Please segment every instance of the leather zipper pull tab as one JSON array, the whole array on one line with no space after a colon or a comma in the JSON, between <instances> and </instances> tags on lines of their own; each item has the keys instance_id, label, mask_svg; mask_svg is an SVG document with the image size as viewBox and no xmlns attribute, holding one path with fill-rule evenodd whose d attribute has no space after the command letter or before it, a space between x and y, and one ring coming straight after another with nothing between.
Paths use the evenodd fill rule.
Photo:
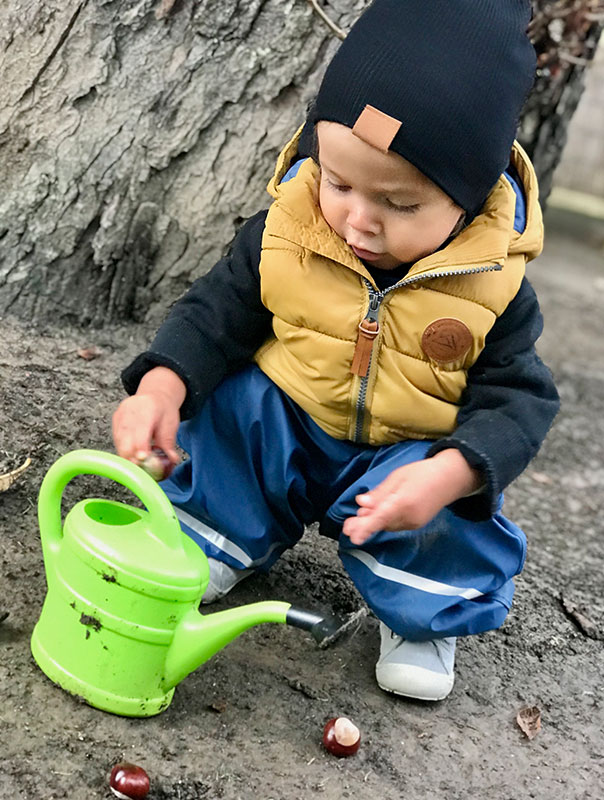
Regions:
<instances>
[{"instance_id":1,"label":"leather zipper pull tab","mask_svg":"<svg viewBox=\"0 0 604 800\"><path fill-rule=\"evenodd\" d=\"M350 372L361 377L366 377L368 372L373 344L375 339L379 332L379 326L378 322L365 317L358 326L359 332L353 356Z\"/></svg>"}]
</instances>

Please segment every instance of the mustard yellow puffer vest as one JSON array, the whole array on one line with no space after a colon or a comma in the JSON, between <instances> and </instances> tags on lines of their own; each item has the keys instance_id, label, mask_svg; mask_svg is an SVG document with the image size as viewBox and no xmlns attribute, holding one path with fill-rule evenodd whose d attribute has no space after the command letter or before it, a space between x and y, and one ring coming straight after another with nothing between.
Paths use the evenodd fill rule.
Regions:
<instances>
[{"instance_id":1,"label":"mustard yellow puffer vest","mask_svg":"<svg viewBox=\"0 0 604 800\"><path fill-rule=\"evenodd\" d=\"M515 144L512 160L524 185L527 202L527 223L523 233L514 232L515 191L503 175L492 191L480 215L445 248L415 263L405 278L381 294L363 264L325 222L318 205L318 166L308 158L293 179L279 183L296 151L296 136L283 151L268 189L275 199L268 212L262 243L260 267L262 301L273 314L273 336L255 355L258 366L331 436L382 445L408 438L439 438L453 431L467 372L483 349L488 332L518 291L527 261L541 252L543 234L535 174L526 154Z\"/></svg>"}]
</instances>

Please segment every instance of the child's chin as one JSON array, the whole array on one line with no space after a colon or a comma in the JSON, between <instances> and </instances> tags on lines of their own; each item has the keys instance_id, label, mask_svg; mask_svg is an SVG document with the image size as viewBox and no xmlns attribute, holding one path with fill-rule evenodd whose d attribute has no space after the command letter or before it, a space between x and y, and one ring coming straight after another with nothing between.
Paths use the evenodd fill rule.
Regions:
<instances>
[{"instance_id":1,"label":"child's chin","mask_svg":"<svg viewBox=\"0 0 604 800\"><path fill-rule=\"evenodd\" d=\"M392 256L385 256L371 262L371 265L384 270L389 270L394 269L404 262L401 260L399 260Z\"/></svg>"}]
</instances>

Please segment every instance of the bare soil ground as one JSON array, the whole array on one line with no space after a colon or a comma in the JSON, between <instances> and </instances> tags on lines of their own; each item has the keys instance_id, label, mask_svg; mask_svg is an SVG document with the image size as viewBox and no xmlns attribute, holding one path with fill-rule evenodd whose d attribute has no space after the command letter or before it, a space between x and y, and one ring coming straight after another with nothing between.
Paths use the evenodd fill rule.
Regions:
<instances>
[{"instance_id":1,"label":"bare soil ground","mask_svg":"<svg viewBox=\"0 0 604 800\"><path fill-rule=\"evenodd\" d=\"M151 799L287 800L318 796L326 798L423 798L511 800L550 797L572 800L604 799L604 598L602 593L604 466L604 259L602 226L550 213L547 251L528 271L540 295L547 326L539 349L556 376L564 407L539 457L507 493L506 513L524 527L530 543L526 569L518 581L515 606L501 630L462 641L458 649L456 685L449 699L439 704L407 702L379 691L372 677L378 650L376 619L367 616L350 640L321 651L303 631L267 624L245 633L180 684L170 707L156 718L132 719L113 716L84 705L51 683L34 664L28 644L46 591L36 514L37 490L46 471L59 455L82 446L111 450L110 415L122 395L118 372L152 335L143 325L99 331L34 331L7 319L0 321L0 452L31 455L32 467L0 499L0 616L10 614L0 625L0 797L84 800L109 797L108 774L114 762L125 759L141 764L151 776ZM289 600L310 609L343 612L359 609L360 601L337 560L332 544L310 530L303 542L280 561L267 578L253 578L239 586L218 608L267 598ZM332 715L348 715L362 728L363 742L358 755L340 761L321 749L322 724ZM122 489L102 479L76 478L68 493L66 506L85 496L122 496ZM540 708L543 728L533 740L527 739L516 724L516 713L526 705ZM102 352L88 361L77 350L94 346Z\"/></svg>"}]
</instances>

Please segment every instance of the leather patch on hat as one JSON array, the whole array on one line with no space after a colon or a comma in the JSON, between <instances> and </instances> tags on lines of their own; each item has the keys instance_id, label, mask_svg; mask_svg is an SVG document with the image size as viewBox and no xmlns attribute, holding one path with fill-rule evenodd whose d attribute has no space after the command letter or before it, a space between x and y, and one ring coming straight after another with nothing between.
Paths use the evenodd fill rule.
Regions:
<instances>
[{"instance_id":1,"label":"leather patch on hat","mask_svg":"<svg viewBox=\"0 0 604 800\"><path fill-rule=\"evenodd\" d=\"M388 152L390 146L402 124L399 120L385 113L370 105L366 105L364 109L357 119L352 129L353 134L370 145L384 152Z\"/></svg>"},{"instance_id":2,"label":"leather patch on hat","mask_svg":"<svg viewBox=\"0 0 604 800\"><path fill-rule=\"evenodd\" d=\"M453 318L441 318L430 323L423 332L421 344L424 352L428 357L439 363L446 363L456 361L466 355L473 342L473 336L467 325L460 320Z\"/></svg>"}]
</instances>

